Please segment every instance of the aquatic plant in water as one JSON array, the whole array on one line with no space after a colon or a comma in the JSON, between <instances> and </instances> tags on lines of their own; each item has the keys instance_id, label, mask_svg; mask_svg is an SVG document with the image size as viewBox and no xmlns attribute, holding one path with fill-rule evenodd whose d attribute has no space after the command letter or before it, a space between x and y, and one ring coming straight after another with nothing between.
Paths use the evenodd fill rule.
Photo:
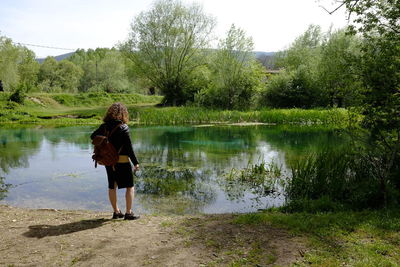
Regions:
<instances>
[{"instance_id":1,"label":"aquatic plant in water","mask_svg":"<svg viewBox=\"0 0 400 267\"><path fill-rule=\"evenodd\" d=\"M231 200L239 200L244 198L246 192L250 192L256 196L255 200L258 200L263 197L268 196L275 196L281 194L281 188L283 188L283 176L282 168L274 162L268 163L264 161L257 164L251 164L249 163L247 167L242 169L237 169L233 168L229 172L222 175L219 180L219 184L224 190Z\"/></svg>"},{"instance_id":2,"label":"aquatic plant in water","mask_svg":"<svg viewBox=\"0 0 400 267\"><path fill-rule=\"evenodd\" d=\"M206 173L199 173L189 168L169 168L158 166L143 166L140 174L135 179L135 186L138 193L157 195L165 197L174 196L181 196L205 203L212 201L215 197L215 192L204 182Z\"/></svg>"},{"instance_id":3,"label":"aquatic plant in water","mask_svg":"<svg viewBox=\"0 0 400 267\"><path fill-rule=\"evenodd\" d=\"M10 184L8 184L4 182L5 178L6 177L0 177L0 200L2 200L7 197L8 189L13 186Z\"/></svg>"}]
</instances>

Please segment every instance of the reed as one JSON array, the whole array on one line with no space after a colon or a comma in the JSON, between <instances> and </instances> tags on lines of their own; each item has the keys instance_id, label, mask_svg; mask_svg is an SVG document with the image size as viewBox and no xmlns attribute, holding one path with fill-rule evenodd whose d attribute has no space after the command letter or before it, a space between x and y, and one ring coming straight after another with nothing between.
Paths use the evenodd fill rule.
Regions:
<instances>
[{"instance_id":1,"label":"reed","mask_svg":"<svg viewBox=\"0 0 400 267\"><path fill-rule=\"evenodd\" d=\"M386 205L397 205L399 198L398 190L395 183L387 182L385 189L383 192L378 169L379 167L368 160L371 156L369 151L364 151L336 150L331 149L317 153L311 153L299 160L292 167L291 172L291 176L286 187L288 203L283 209L290 212L297 211L317 212L321 211L344 210L358 210L368 208L380 208ZM388 203L385 203L387 198Z\"/></svg>"},{"instance_id":2,"label":"reed","mask_svg":"<svg viewBox=\"0 0 400 267\"><path fill-rule=\"evenodd\" d=\"M280 166L273 162L269 163L263 161L255 164L248 164L246 168L240 169L233 168L218 179L218 183L226 193L230 200L238 200L243 198L248 191L254 195L254 200L258 200L266 196L276 196L281 194L282 172Z\"/></svg>"},{"instance_id":3,"label":"reed","mask_svg":"<svg viewBox=\"0 0 400 267\"><path fill-rule=\"evenodd\" d=\"M341 127L347 125L350 119L349 112L344 109L316 109L312 110L292 109L270 109L243 111L231 110L215 110L199 107L155 107L161 100L161 96L149 96L137 94L123 94L91 93L73 94L41 93L31 93L27 95L23 104L18 104L8 100L10 93L0 93L0 122L5 123L10 122L56 124L64 124L99 123L107 107L114 102L122 102L128 106L132 123L143 125L157 125L224 124L243 124L250 123L310 125L332 125Z\"/></svg>"},{"instance_id":4,"label":"reed","mask_svg":"<svg viewBox=\"0 0 400 267\"><path fill-rule=\"evenodd\" d=\"M240 123L249 123L284 124L313 125L331 125L346 126L349 121L349 116L347 110L343 109L315 110L287 109L269 109L250 111L220 110L213 110L195 107L177 107L153 108L136 108L131 111L130 115L138 124L149 125L171 125L194 124L199 124Z\"/></svg>"}]
</instances>

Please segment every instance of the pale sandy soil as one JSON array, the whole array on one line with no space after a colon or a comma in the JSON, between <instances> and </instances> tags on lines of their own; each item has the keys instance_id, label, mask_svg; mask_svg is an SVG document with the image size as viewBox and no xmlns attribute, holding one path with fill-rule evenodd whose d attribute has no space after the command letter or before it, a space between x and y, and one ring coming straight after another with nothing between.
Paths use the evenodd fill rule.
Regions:
<instances>
[{"instance_id":1,"label":"pale sandy soil","mask_svg":"<svg viewBox=\"0 0 400 267\"><path fill-rule=\"evenodd\" d=\"M301 256L306 249L301 238L292 236L285 231L271 226L239 225L233 222L235 215L162 216L144 215L137 221L111 220L109 213L101 213L89 211L82 211L32 210L0 205L0 266L158 266L286 266L302 260Z\"/></svg>"}]
</instances>

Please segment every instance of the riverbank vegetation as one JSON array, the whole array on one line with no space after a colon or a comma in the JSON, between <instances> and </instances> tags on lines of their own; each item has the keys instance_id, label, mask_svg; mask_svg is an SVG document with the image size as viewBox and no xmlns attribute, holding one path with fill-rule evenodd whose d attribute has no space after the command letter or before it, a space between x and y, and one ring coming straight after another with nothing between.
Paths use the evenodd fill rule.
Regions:
<instances>
[{"instance_id":1,"label":"riverbank vegetation","mask_svg":"<svg viewBox=\"0 0 400 267\"><path fill-rule=\"evenodd\" d=\"M360 105L362 90L359 78L363 70L357 67L362 54L361 45L364 41L359 35L347 35L345 29L323 32L319 26L312 25L285 50L279 53L267 63L255 57L253 40L245 31L233 24L225 35L217 40L212 38L216 19L203 11L199 4L186 5L178 1L160 1L154 3L150 10L142 12L133 20L127 41L112 49L102 48L83 50L78 50L60 62L50 56L39 63L35 60L33 52L25 47L14 44L10 38L0 37L0 56L5 59L0 64L0 79L6 92L93 93L93 92L159 94L163 96L162 104L167 106L192 105L216 109L242 110L272 108L314 108L351 107ZM211 49L210 43L218 41L217 48ZM276 70L271 72L263 64Z\"/></svg>"},{"instance_id":2,"label":"riverbank vegetation","mask_svg":"<svg viewBox=\"0 0 400 267\"><path fill-rule=\"evenodd\" d=\"M105 106L114 101L124 101L130 108L132 122L145 125L154 124L180 124L243 123L250 122L274 124L327 125L348 126L354 141L347 151L329 152L299 160L297 169L293 170L289 194L292 201L304 199L312 200L337 198L346 199L351 189L360 183L368 185L357 194L359 204L346 203L354 207L369 207L371 202L382 208L399 202L400 189L399 174L400 151L399 44L399 27L396 23L395 3L367 4L351 0L346 0L342 4L355 18L349 28L335 31L322 32L320 27L312 25L285 50L277 53L275 67L280 69L279 73L272 76L256 61L253 52L253 40L241 29L232 25L226 36L221 38L217 49L210 49L210 37L216 22L215 18L205 13L198 4L185 5L181 2L159 0L149 10L141 13L133 20L128 40L115 49L79 50L69 58L58 62L53 58L48 58L40 65L34 59L34 54L26 48L14 44L6 37L0 38L0 50L3 60L0 67L0 76L6 93L2 93L2 109L0 118L2 122L78 123L99 122ZM156 108L152 107L138 107L139 104L152 105L157 103L166 106L187 105L183 107ZM146 96L131 92L145 92L162 96ZM320 191L320 186L332 185L328 191ZM345 107L356 112L349 113L345 110L332 107ZM366 16L364 11L371 9L371 16ZM43 92L63 92L46 95ZM80 93L71 96L65 92Z\"/></svg>"},{"instance_id":3,"label":"riverbank vegetation","mask_svg":"<svg viewBox=\"0 0 400 267\"><path fill-rule=\"evenodd\" d=\"M128 105L130 114L131 123L142 125L165 125L200 124L255 123L278 124L313 125L336 126L342 128L347 126L351 120L351 113L344 109L271 109L266 109L246 111L209 109L194 106L174 107L157 107L163 97L135 94L81 93L83 94L31 93L18 96L24 102L18 103L10 100L12 93L1 93L0 98L0 123L21 123L62 124L100 123L109 103L119 101Z\"/></svg>"},{"instance_id":4,"label":"riverbank vegetation","mask_svg":"<svg viewBox=\"0 0 400 267\"><path fill-rule=\"evenodd\" d=\"M252 39L242 30L233 24L225 37L220 38L218 49L210 49L211 35L216 19L204 13L198 4L185 5L177 1L157 1L150 10L143 12L134 19L128 40L114 49L79 50L69 58L59 62L49 57L40 65L34 59L34 54L26 48L14 44L6 37L0 38L0 57L6 59L0 62L0 79L6 92L1 94L0 122L48 123L99 123L105 106L114 101L123 101L129 106L132 122L143 124L197 124L258 122L272 124L326 125L346 126L352 140L346 149L332 149L294 159L286 185L286 205L279 211L242 215L237 218L236 223L261 225L271 223L302 233L309 237L314 250L304 255L308 263L340 265L399 265L399 211L393 210L400 202L400 33L398 5L396 1L367 1L345 0L337 3L350 13L351 23L349 28L335 31L322 32L320 27L312 25L285 50L277 53L274 64L278 74L270 74L254 57ZM159 96L146 96L137 93L155 94ZM166 107L143 106L159 104Z\"/></svg>"}]
</instances>

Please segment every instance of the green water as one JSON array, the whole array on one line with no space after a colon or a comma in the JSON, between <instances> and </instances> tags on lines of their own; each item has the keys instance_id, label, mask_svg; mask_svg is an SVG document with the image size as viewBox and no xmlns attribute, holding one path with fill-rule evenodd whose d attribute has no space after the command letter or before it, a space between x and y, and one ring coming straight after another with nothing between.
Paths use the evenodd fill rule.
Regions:
<instances>
[{"instance_id":1,"label":"green water","mask_svg":"<svg viewBox=\"0 0 400 267\"><path fill-rule=\"evenodd\" d=\"M285 199L284 189L280 187L273 192L261 190L260 183L237 181L227 178L233 169L239 171L255 164L272 162L281 169L282 180L288 174L288 170L296 160L310 151L345 146L347 142L345 135L333 129L306 127L248 126L203 127L181 126L131 128L133 146L142 168L135 178L136 192L134 210L140 213L163 213L172 214L245 212L282 205ZM107 195L107 181L104 167L95 168L91 159L92 147L88 137L95 127L36 128L0 128L0 203L31 208L110 210ZM118 190L120 206L124 206L124 190Z\"/></svg>"}]
</instances>

